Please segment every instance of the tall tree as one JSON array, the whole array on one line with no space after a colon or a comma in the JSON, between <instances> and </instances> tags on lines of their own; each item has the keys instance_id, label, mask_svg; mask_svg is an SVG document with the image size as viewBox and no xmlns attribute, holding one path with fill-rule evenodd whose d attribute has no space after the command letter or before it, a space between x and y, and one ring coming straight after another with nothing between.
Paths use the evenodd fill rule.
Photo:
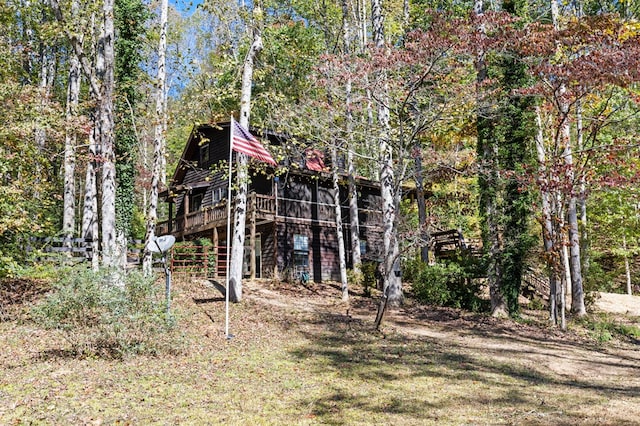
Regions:
<instances>
[{"instance_id":1,"label":"tall tree","mask_svg":"<svg viewBox=\"0 0 640 426\"><path fill-rule=\"evenodd\" d=\"M491 296L492 314L496 316L519 316L518 300L526 254L533 241L528 232L529 219L531 215L530 193L523 188L519 178L527 168L531 161L529 154L535 139L535 123L534 106L530 97L524 96L518 91L530 85L526 64L513 49L507 48L499 52L478 52L476 62L477 78L479 91L477 125L478 131L479 181L481 213L483 224L483 240L488 260L488 277ZM476 15L480 20L480 38L488 41L481 2L476 2ZM523 13L522 4L504 1L502 6L505 12L513 16Z\"/></svg>"},{"instance_id":2,"label":"tall tree","mask_svg":"<svg viewBox=\"0 0 640 426\"><path fill-rule=\"evenodd\" d=\"M230 264L228 288L229 298L232 302L240 302L242 298L242 270L244 255L245 225L246 221L248 165L247 156L241 153L236 153L236 177L237 187L235 201L232 244L230 256ZM252 42L243 64L239 123L245 128L249 128L249 120L251 108L251 96L253 80L254 60L263 47L261 26L262 22L262 11L258 5L254 5L253 13L254 21L251 29L252 33Z\"/></svg>"},{"instance_id":3,"label":"tall tree","mask_svg":"<svg viewBox=\"0 0 640 426\"><path fill-rule=\"evenodd\" d=\"M383 292L388 304L402 304L403 296L400 275L396 216L398 212L400 193L400 187L395 184L393 164L393 153L390 139L391 133L389 103L385 70L379 70L378 79L380 89L377 100L377 114L380 128L379 143L380 167L381 171L380 176L383 219L383 260L384 281ZM381 0L372 0L372 20L373 42L378 50L384 49L386 44L384 32L384 14Z\"/></svg>"},{"instance_id":4,"label":"tall tree","mask_svg":"<svg viewBox=\"0 0 640 426\"><path fill-rule=\"evenodd\" d=\"M153 161L150 192L148 208L146 218L146 225L145 246L143 258L143 270L146 275L151 274L152 264L152 254L148 247L153 243L155 235L155 228L157 220L158 194L161 181L161 175L165 174L162 158L165 151L164 147L166 144L166 135L165 131L167 118L166 107L166 61L167 39L168 7L168 0L162 0L160 6L160 33L158 49L158 61L157 66L156 89L155 118L153 148Z\"/></svg>"},{"instance_id":5,"label":"tall tree","mask_svg":"<svg viewBox=\"0 0 640 426\"><path fill-rule=\"evenodd\" d=\"M81 73L79 61L77 56L72 49L69 53L69 65L67 85L66 113L67 127L65 131L64 166L63 209L62 231L65 238L73 238L75 233L75 217L76 195L75 185L77 130L74 124L77 122L79 101L81 84ZM71 6L72 14L77 15L79 7L77 0L74 0Z\"/></svg>"},{"instance_id":6,"label":"tall tree","mask_svg":"<svg viewBox=\"0 0 640 426\"><path fill-rule=\"evenodd\" d=\"M139 90L142 74L141 64L142 60L142 49L145 36L145 22L147 18L147 7L141 0L116 0L115 5L117 38L115 44L116 53L115 58L115 77L117 85L115 112L117 119L115 129L115 144L117 187L116 192L116 227L118 251L119 258L117 262L122 265L127 265L127 243L133 237L131 227L135 209L135 196L136 170L138 147L139 140L135 121L138 114L141 95Z\"/></svg>"}]
</instances>

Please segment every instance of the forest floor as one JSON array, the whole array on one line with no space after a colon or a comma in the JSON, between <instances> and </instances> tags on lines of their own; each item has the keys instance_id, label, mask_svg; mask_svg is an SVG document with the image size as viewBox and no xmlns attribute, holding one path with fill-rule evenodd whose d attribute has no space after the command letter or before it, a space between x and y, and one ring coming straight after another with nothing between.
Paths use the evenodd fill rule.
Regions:
<instances>
[{"instance_id":1,"label":"forest floor","mask_svg":"<svg viewBox=\"0 0 640 426\"><path fill-rule=\"evenodd\" d=\"M592 425L631 425L640 422L640 341L610 334L603 340L603 329L588 325L599 323L640 325L640 318L629 309L620 314L600 314L587 321L570 321L567 332L548 325L545 311L524 311L522 321L502 320L454 309L425 307L408 298L404 307L386 313L380 332L373 329L377 299L354 293L349 303L341 302L339 287L329 284L299 285L261 281L245 283L243 303L230 306L230 331L235 337L226 340L224 299L211 281L175 280L174 303L183 337L178 354L154 357L134 356L120 360L71 356L61 334L36 327L29 319L28 306L40 297L38 288L26 296L4 301L0 331L0 424L226 424L242 424L469 425Z\"/></svg>"}]
</instances>

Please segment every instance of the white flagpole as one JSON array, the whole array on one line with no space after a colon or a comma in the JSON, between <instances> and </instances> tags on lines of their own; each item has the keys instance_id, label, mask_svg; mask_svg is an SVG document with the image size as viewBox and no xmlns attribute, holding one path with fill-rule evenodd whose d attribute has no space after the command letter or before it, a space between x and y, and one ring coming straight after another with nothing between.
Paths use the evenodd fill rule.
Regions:
<instances>
[{"instance_id":1,"label":"white flagpole","mask_svg":"<svg viewBox=\"0 0 640 426\"><path fill-rule=\"evenodd\" d=\"M227 224L226 247L226 278L225 301L225 335L227 339L230 339L229 328L229 301L230 279L230 255L229 251L231 234L231 195L232 173L233 134L234 119L231 115L230 124L230 136L229 147L228 182L227 205Z\"/></svg>"}]
</instances>

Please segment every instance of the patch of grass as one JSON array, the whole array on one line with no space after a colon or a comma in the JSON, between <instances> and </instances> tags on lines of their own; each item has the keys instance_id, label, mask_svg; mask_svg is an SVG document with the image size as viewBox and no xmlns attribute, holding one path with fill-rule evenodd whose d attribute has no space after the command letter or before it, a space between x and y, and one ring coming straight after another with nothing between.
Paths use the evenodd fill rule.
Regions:
<instances>
[{"instance_id":1,"label":"patch of grass","mask_svg":"<svg viewBox=\"0 0 640 426\"><path fill-rule=\"evenodd\" d=\"M592 314L576 320L576 323L584 327L589 331L589 335L595 340L600 343L607 343L615 338L632 339L640 339L640 327L632 324L627 324L607 314L601 313L599 314Z\"/></svg>"}]
</instances>

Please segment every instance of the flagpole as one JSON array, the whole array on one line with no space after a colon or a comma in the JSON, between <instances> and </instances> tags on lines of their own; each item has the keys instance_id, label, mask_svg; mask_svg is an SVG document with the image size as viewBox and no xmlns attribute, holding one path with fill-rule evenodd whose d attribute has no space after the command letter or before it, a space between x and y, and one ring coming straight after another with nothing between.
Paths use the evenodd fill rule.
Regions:
<instances>
[{"instance_id":1,"label":"flagpole","mask_svg":"<svg viewBox=\"0 0 640 426\"><path fill-rule=\"evenodd\" d=\"M231 338L229 331L229 301L230 279L230 254L229 250L230 246L231 230L231 195L232 173L233 134L234 119L231 115L230 124L229 154L228 175L227 211L227 223L226 246L226 279L225 302L225 335L227 339Z\"/></svg>"}]
</instances>

